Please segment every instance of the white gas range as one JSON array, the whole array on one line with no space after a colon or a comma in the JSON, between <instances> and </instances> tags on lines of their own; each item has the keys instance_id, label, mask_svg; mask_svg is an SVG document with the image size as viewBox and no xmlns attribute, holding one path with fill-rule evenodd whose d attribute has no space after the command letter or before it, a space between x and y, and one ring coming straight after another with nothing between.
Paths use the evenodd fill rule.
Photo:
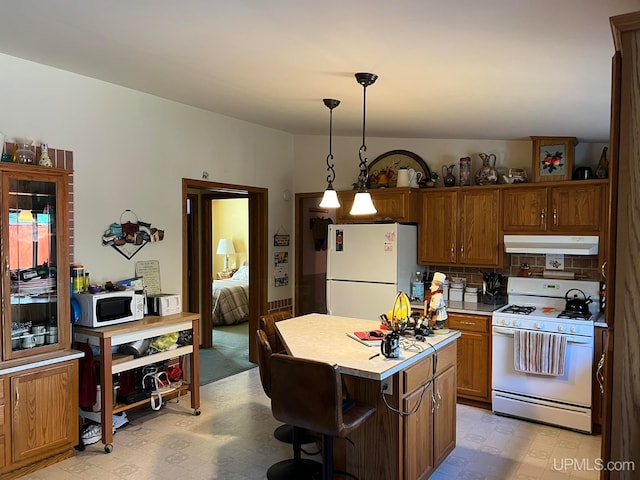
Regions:
<instances>
[{"instance_id":1,"label":"white gas range","mask_svg":"<svg viewBox=\"0 0 640 480\"><path fill-rule=\"evenodd\" d=\"M564 427L590 433L592 428L591 413L591 399L594 331L594 317L598 314L599 283L587 281L510 277L507 284L508 304L494 312L492 323L492 404L494 412ZM544 355L555 355L554 361L563 361L563 374L546 374L523 371L516 367L518 358L525 354L527 358L542 355L542 350L531 352L515 351L524 348L519 340L524 331L539 332L537 348L544 339L554 342L563 336L567 345L560 350L550 351L544 349ZM566 311L567 300L589 300L593 302L579 302L584 312ZM518 334L518 342L513 338Z\"/></svg>"}]
</instances>

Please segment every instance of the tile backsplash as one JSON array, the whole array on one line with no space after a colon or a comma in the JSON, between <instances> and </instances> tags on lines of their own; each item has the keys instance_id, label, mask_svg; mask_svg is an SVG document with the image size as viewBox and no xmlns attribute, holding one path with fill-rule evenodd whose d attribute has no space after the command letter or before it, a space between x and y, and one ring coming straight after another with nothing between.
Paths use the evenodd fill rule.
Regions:
<instances>
[{"instance_id":1,"label":"tile backsplash","mask_svg":"<svg viewBox=\"0 0 640 480\"><path fill-rule=\"evenodd\" d=\"M463 277L467 279L467 285L481 288L482 284L482 274L480 270L488 272L495 271L505 276L519 276L521 265L527 263L533 276L541 277L545 269L546 255L525 254L505 254L505 266L501 269L484 268L480 267L428 266L430 272L438 271L447 275L447 279L453 276L459 277ZM576 279L583 280L600 281L600 269L598 256L564 255L564 271L575 273Z\"/></svg>"}]
</instances>

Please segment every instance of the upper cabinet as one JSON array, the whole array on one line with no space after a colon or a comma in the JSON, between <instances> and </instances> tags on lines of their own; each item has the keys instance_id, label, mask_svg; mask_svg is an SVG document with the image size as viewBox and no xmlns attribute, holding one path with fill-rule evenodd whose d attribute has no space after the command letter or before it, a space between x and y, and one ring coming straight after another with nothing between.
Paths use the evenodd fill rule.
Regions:
<instances>
[{"instance_id":1,"label":"upper cabinet","mask_svg":"<svg viewBox=\"0 0 640 480\"><path fill-rule=\"evenodd\" d=\"M378 220L391 221L401 223L417 223L419 220L419 210L420 204L419 189L414 189L407 187L399 187L397 188L373 189L369 191L377 211L375 215L354 216L349 213L352 206L356 191L339 191L338 195L341 206L337 210L337 223L373 223Z\"/></svg>"},{"instance_id":2,"label":"upper cabinet","mask_svg":"<svg viewBox=\"0 0 640 480\"><path fill-rule=\"evenodd\" d=\"M593 235L598 235L601 231L605 212L603 207L607 183L606 179L593 181L567 182L561 185L547 186L520 185L501 189L502 195L502 228L505 233L559 233Z\"/></svg>"},{"instance_id":3,"label":"upper cabinet","mask_svg":"<svg viewBox=\"0 0 640 480\"><path fill-rule=\"evenodd\" d=\"M1 359L5 361L69 348L69 247L67 211L68 195L68 170L2 163L0 167L0 208L1 262L2 281L0 285L2 308L1 324L2 328Z\"/></svg>"},{"instance_id":4,"label":"upper cabinet","mask_svg":"<svg viewBox=\"0 0 640 480\"><path fill-rule=\"evenodd\" d=\"M499 226L500 197L498 189L491 187L480 187L466 188L458 188L426 190L422 192L422 213L418 227L419 237L418 257L421 264L440 265L501 266L502 259Z\"/></svg>"}]
</instances>

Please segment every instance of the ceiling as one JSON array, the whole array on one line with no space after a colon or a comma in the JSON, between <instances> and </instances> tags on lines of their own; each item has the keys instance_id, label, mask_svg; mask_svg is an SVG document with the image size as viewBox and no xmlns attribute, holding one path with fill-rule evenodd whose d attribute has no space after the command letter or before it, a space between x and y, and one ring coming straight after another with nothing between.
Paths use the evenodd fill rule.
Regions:
<instances>
[{"instance_id":1,"label":"ceiling","mask_svg":"<svg viewBox=\"0 0 640 480\"><path fill-rule=\"evenodd\" d=\"M522 139L531 136L576 136L581 141L607 141L609 134L610 82L613 47L609 16L640 10L640 0L336 0L135 0L15 0L3 3L0 19L0 52L127 87L239 119L296 134L328 134L329 113L321 98L336 98L343 102L334 111L334 135L362 135L363 88L355 81L354 72L372 72L380 77L367 91L366 136L409 138Z\"/></svg>"}]
</instances>

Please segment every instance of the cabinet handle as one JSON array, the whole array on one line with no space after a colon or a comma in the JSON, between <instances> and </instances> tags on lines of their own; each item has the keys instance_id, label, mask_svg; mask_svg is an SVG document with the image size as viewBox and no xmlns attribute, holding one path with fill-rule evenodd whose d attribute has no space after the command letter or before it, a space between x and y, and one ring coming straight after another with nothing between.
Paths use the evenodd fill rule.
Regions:
<instances>
[{"instance_id":1,"label":"cabinet handle","mask_svg":"<svg viewBox=\"0 0 640 480\"><path fill-rule=\"evenodd\" d=\"M463 256L464 253L464 246L461 246L460 251Z\"/></svg>"},{"instance_id":2,"label":"cabinet handle","mask_svg":"<svg viewBox=\"0 0 640 480\"><path fill-rule=\"evenodd\" d=\"M435 408L439 409L441 406L441 402L442 398L438 388L437 393L437 399L438 397L437 403L437 407Z\"/></svg>"},{"instance_id":3,"label":"cabinet handle","mask_svg":"<svg viewBox=\"0 0 640 480\"><path fill-rule=\"evenodd\" d=\"M604 280L606 280L606 269L607 261L605 261L601 266L601 274Z\"/></svg>"},{"instance_id":4,"label":"cabinet handle","mask_svg":"<svg viewBox=\"0 0 640 480\"><path fill-rule=\"evenodd\" d=\"M553 221L554 225L558 225L558 218L557 209L554 208L553 213Z\"/></svg>"},{"instance_id":5,"label":"cabinet handle","mask_svg":"<svg viewBox=\"0 0 640 480\"><path fill-rule=\"evenodd\" d=\"M20 396L19 394L19 390L17 386L16 387L16 395L15 408L17 409L19 405Z\"/></svg>"},{"instance_id":6,"label":"cabinet handle","mask_svg":"<svg viewBox=\"0 0 640 480\"><path fill-rule=\"evenodd\" d=\"M599 360L596 372L596 378L598 382L601 393L602 394L604 395L604 377L602 373L603 365L604 367L605 358L605 354L604 352L601 356L600 360Z\"/></svg>"},{"instance_id":7,"label":"cabinet handle","mask_svg":"<svg viewBox=\"0 0 640 480\"><path fill-rule=\"evenodd\" d=\"M475 323L474 322L466 321L462 321L459 323L466 325L475 325Z\"/></svg>"},{"instance_id":8,"label":"cabinet handle","mask_svg":"<svg viewBox=\"0 0 640 480\"><path fill-rule=\"evenodd\" d=\"M433 390L431 393L432 405L431 413L434 413L436 408L436 400L433 394Z\"/></svg>"},{"instance_id":9,"label":"cabinet handle","mask_svg":"<svg viewBox=\"0 0 640 480\"><path fill-rule=\"evenodd\" d=\"M546 213L545 209L542 209L540 215L540 223L542 228L546 228Z\"/></svg>"}]
</instances>

